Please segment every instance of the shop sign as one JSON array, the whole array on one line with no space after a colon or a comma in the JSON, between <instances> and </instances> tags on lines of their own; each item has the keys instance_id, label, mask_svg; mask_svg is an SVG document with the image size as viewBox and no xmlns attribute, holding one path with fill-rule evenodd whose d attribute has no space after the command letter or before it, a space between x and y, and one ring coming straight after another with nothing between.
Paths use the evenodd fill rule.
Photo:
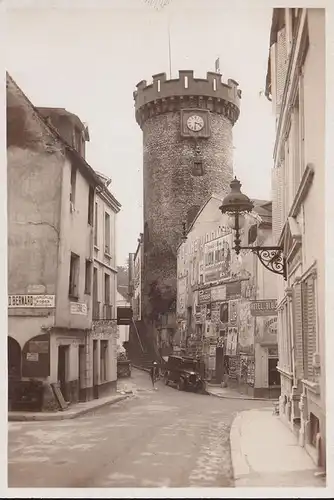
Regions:
<instances>
[{"instance_id":1,"label":"shop sign","mask_svg":"<svg viewBox=\"0 0 334 500\"><path fill-rule=\"evenodd\" d=\"M235 282L226 284L226 299L232 299L239 298L241 295L241 282L239 281Z\"/></svg>"},{"instance_id":2,"label":"shop sign","mask_svg":"<svg viewBox=\"0 0 334 500\"><path fill-rule=\"evenodd\" d=\"M49 350L49 341L30 341L29 344L29 352L31 353L35 353L48 354Z\"/></svg>"},{"instance_id":3,"label":"shop sign","mask_svg":"<svg viewBox=\"0 0 334 500\"><path fill-rule=\"evenodd\" d=\"M211 356L215 356L216 354L216 345L210 345L210 349L209 354Z\"/></svg>"},{"instance_id":4,"label":"shop sign","mask_svg":"<svg viewBox=\"0 0 334 500\"><path fill-rule=\"evenodd\" d=\"M252 316L272 316L277 315L276 306L277 308L277 300L275 299L271 299L267 300L263 300L251 301L250 306L250 311Z\"/></svg>"},{"instance_id":5,"label":"shop sign","mask_svg":"<svg viewBox=\"0 0 334 500\"><path fill-rule=\"evenodd\" d=\"M70 305L70 310L71 314L83 315L87 315L87 305L84 303L71 302Z\"/></svg>"},{"instance_id":6,"label":"shop sign","mask_svg":"<svg viewBox=\"0 0 334 500\"><path fill-rule=\"evenodd\" d=\"M205 290L199 290L198 295L198 300L199 304L206 304L211 302L211 290L209 289Z\"/></svg>"},{"instance_id":7,"label":"shop sign","mask_svg":"<svg viewBox=\"0 0 334 500\"><path fill-rule=\"evenodd\" d=\"M265 334L274 335L278 334L277 333L277 317L275 317L265 322L264 326L264 330Z\"/></svg>"},{"instance_id":8,"label":"shop sign","mask_svg":"<svg viewBox=\"0 0 334 500\"><path fill-rule=\"evenodd\" d=\"M8 295L8 307L11 308L55 308L55 295L34 295Z\"/></svg>"},{"instance_id":9,"label":"shop sign","mask_svg":"<svg viewBox=\"0 0 334 500\"><path fill-rule=\"evenodd\" d=\"M35 352L27 352L26 357L27 361L36 362L40 361L39 360L39 354Z\"/></svg>"},{"instance_id":10,"label":"shop sign","mask_svg":"<svg viewBox=\"0 0 334 500\"><path fill-rule=\"evenodd\" d=\"M211 302L222 301L226 300L226 286L224 285L220 285L222 286L219 286L211 288Z\"/></svg>"},{"instance_id":11,"label":"shop sign","mask_svg":"<svg viewBox=\"0 0 334 500\"><path fill-rule=\"evenodd\" d=\"M274 348L268 348L268 356L272 356L273 357L278 358L278 348L276 347L272 347Z\"/></svg>"}]
</instances>

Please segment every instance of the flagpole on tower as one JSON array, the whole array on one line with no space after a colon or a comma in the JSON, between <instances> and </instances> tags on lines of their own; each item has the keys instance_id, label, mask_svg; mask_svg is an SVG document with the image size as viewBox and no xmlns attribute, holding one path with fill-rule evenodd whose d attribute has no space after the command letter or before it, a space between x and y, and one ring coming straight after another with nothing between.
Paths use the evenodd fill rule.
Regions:
<instances>
[{"instance_id":1,"label":"flagpole on tower","mask_svg":"<svg viewBox=\"0 0 334 500\"><path fill-rule=\"evenodd\" d=\"M168 45L169 63L169 69L170 79L172 79L172 66L171 49L171 45L170 28L170 15L168 15Z\"/></svg>"}]
</instances>

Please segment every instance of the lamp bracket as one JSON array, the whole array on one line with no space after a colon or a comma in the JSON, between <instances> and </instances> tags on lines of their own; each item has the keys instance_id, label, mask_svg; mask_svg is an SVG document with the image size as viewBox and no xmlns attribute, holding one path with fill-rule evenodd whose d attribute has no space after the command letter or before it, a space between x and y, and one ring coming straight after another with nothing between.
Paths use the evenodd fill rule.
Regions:
<instances>
[{"instance_id":1,"label":"lamp bracket","mask_svg":"<svg viewBox=\"0 0 334 500\"><path fill-rule=\"evenodd\" d=\"M241 246L238 246L238 249L243 250L243 249L250 250L257 255L263 266L270 271L279 275L283 276L284 280L286 280L287 276L286 259L283 254L283 248L279 246L270 246L266 247L256 246L249 246L245 247ZM237 246L233 249L237 250Z\"/></svg>"}]
</instances>

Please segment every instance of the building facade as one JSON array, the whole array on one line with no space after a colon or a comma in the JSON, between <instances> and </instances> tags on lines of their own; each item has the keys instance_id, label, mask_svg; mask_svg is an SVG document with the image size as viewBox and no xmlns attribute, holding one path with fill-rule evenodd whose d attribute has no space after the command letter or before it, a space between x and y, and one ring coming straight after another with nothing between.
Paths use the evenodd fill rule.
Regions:
<instances>
[{"instance_id":1,"label":"building facade","mask_svg":"<svg viewBox=\"0 0 334 500\"><path fill-rule=\"evenodd\" d=\"M276 140L274 150L273 189L273 229L275 244L283 244L287 265L287 282L277 279L278 307L279 369L281 377L282 394L280 400L280 414L298 435L300 442L314 459L317 465L325 466L326 418L324 282L325 278L324 225L325 103L325 9L274 9L270 40L270 50L266 89L267 95L271 101L276 119Z\"/></svg>"},{"instance_id":2,"label":"building facade","mask_svg":"<svg viewBox=\"0 0 334 500\"><path fill-rule=\"evenodd\" d=\"M222 202L220 197L213 195L202 208L188 231L187 238L178 249L177 312L178 332L174 340L174 351L193 356L200 356L204 362L207 379L225 383L254 396L279 397L279 377L276 368L277 361L276 310L275 280L269 271L259 268L256 257L251 252L244 252L240 258L232 251L233 237L227 216L222 216L219 208ZM248 216L242 233L243 245L262 242L269 244L271 237L271 203L254 199L255 205L254 214Z\"/></svg>"},{"instance_id":3,"label":"building facade","mask_svg":"<svg viewBox=\"0 0 334 500\"><path fill-rule=\"evenodd\" d=\"M8 236L8 349L9 387L32 378L43 381L45 386L44 409L54 407L55 400L51 385L58 384L65 400L76 402L93 396L93 386L92 291L94 216L94 200L96 187L101 186L100 180L84 158L84 144L89 138L87 127L74 115L62 109L35 108L10 76L7 73Z\"/></svg>"},{"instance_id":4,"label":"building facade","mask_svg":"<svg viewBox=\"0 0 334 500\"><path fill-rule=\"evenodd\" d=\"M144 241L143 248L144 258L142 316L146 331L151 335L151 341L156 345L158 330L164 335L169 332L171 342L176 329L175 315L176 307L176 252L182 237L184 220L190 224L209 193L215 192L222 196L227 193L232 176L232 128L238 118L241 93L236 82L230 78L226 84L221 82L221 74L207 73L207 79L194 78L193 71L179 71L179 79L167 80L165 72L154 76L152 85L142 80L134 93L136 119L143 132L144 223Z\"/></svg>"},{"instance_id":5,"label":"building facade","mask_svg":"<svg viewBox=\"0 0 334 500\"><path fill-rule=\"evenodd\" d=\"M93 303L92 330L93 352L93 368L92 372L94 395L96 397L116 389L117 375L117 341L118 333L116 321L117 307L117 274L116 251L116 218L121 206L109 189L111 179L97 172L101 184L96 190L94 209L94 248L92 290Z\"/></svg>"}]
</instances>

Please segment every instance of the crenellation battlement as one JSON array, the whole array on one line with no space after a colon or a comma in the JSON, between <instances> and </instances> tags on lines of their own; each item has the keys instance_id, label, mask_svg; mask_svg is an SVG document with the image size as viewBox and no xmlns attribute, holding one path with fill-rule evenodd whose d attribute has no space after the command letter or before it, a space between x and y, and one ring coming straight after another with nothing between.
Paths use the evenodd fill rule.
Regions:
<instances>
[{"instance_id":1,"label":"crenellation battlement","mask_svg":"<svg viewBox=\"0 0 334 500\"><path fill-rule=\"evenodd\" d=\"M232 104L239 110L240 106L241 91L236 81L228 78L227 83L223 83L221 74L213 72L207 72L207 79L194 78L194 72L191 70L179 70L179 78L167 80L166 73L159 73L153 76L153 82L148 85L146 79L139 82L136 87L137 90L133 93L136 112L145 105L163 99L174 97L192 96L222 100Z\"/></svg>"}]
</instances>

